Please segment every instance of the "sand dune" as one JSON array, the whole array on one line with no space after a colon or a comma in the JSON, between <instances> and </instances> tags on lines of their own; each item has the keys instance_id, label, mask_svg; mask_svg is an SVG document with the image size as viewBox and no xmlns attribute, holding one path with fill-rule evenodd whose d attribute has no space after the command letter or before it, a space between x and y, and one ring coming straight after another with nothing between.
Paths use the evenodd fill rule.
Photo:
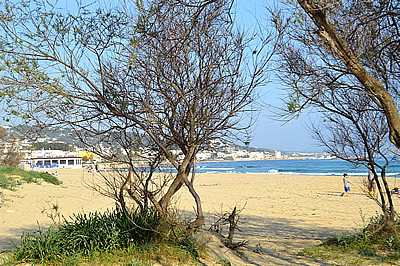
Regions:
<instances>
[{"instance_id":1,"label":"sand dune","mask_svg":"<svg viewBox=\"0 0 400 266\"><path fill-rule=\"evenodd\" d=\"M213 252L227 257L233 265L248 264L310 264L294 254L297 250L317 244L328 236L344 234L361 228L365 220L379 212L379 207L362 192L362 179L357 177L350 177L350 181L354 183L349 197L342 197L343 185L341 177L252 174L197 174L196 187L201 197L203 208L207 216L207 224L205 228L209 228L216 214L231 210L235 206L242 210L240 230L235 236L236 241L249 241L244 251L245 258L235 257L217 244L210 244ZM4 190L3 199L4 205L0 210L0 249L12 248L10 241L18 241L23 231L37 229L37 223L48 227L52 221L45 212L55 203L59 206L61 214L67 217L76 212L102 211L115 206L110 199L102 197L84 185L81 178L91 178L91 174L82 170L61 169L57 172L64 185L58 186L50 184L25 184L14 192ZM176 206L182 210L182 215L190 217L193 213L194 203L187 189L182 189L175 199ZM394 186L396 181L390 178L389 185ZM266 254L251 252L257 248ZM395 202L400 200L396 195Z\"/></svg>"}]
</instances>

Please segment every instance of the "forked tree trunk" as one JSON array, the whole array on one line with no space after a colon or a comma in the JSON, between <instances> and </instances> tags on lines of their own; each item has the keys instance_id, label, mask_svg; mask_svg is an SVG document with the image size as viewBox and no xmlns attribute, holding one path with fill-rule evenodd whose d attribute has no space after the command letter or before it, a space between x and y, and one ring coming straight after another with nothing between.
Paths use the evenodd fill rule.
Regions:
<instances>
[{"instance_id":1,"label":"forked tree trunk","mask_svg":"<svg viewBox=\"0 0 400 266\"><path fill-rule=\"evenodd\" d=\"M380 182L376 173L374 173L375 175L375 180L377 187L379 195L381 199L381 209L385 217L387 216L386 200L383 192L382 191L382 187Z\"/></svg>"},{"instance_id":2,"label":"forked tree trunk","mask_svg":"<svg viewBox=\"0 0 400 266\"><path fill-rule=\"evenodd\" d=\"M203 212L200 198L194 188L194 183L196 172L196 158L194 155L193 159L192 168L192 174L190 182L187 177L185 180L185 183L187 186L195 201L196 205L196 218L195 220L191 222L188 229L189 233L193 233L195 229L205 224L205 218Z\"/></svg>"},{"instance_id":3,"label":"forked tree trunk","mask_svg":"<svg viewBox=\"0 0 400 266\"><path fill-rule=\"evenodd\" d=\"M205 224L205 218L203 212L199 195L197 193L194 188L193 183L189 182L189 181L186 176L185 180L185 184L188 188L195 201L196 205L196 219L192 222L190 224L188 230L189 228L189 233L193 233L195 229Z\"/></svg>"},{"instance_id":4,"label":"forked tree trunk","mask_svg":"<svg viewBox=\"0 0 400 266\"><path fill-rule=\"evenodd\" d=\"M194 153L194 149L193 148L188 151L188 152L182 162L177 168L178 173L177 173L175 178L172 183L169 187L167 191L164 195L159 201L159 204L162 210L162 215L167 215L168 213L168 208L171 200L174 194L181 188L184 183L184 179L187 178L188 172L187 174L187 169L191 167L191 161ZM173 166L177 165L175 161Z\"/></svg>"},{"instance_id":5,"label":"forked tree trunk","mask_svg":"<svg viewBox=\"0 0 400 266\"><path fill-rule=\"evenodd\" d=\"M392 227L395 218L395 214L393 202L391 196L391 192L388 184L386 179L385 168L383 168L381 173L381 177L382 185L374 169L374 172L376 183L379 193L381 201L380 203L377 201L378 204L381 208L383 215L384 220L382 229L385 229L387 226Z\"/></svg>"},{"instance_id":6,"label":"forked tree trunk","mask_svg":"<svg viewBox=\"0 0 400 266\"><path fill-rule=\"evenodd\" d=\"M191 148L188 152L182 162L178 168L178 172L172 184L169 188L166 194L160 199L159 204L161 208L161 215L168 216L168 208L172 197L182 186L184 184L188 187L189 191L194 199L196 204L196 219L192 222L190 224L188 229L189 233L193 233L195 229L205 224L205 219L202 208L200 198L198 194L194 188L193 182L189 181L188 177L194 161L195 153L195 148Z\"/></svg>"}]
</instances>

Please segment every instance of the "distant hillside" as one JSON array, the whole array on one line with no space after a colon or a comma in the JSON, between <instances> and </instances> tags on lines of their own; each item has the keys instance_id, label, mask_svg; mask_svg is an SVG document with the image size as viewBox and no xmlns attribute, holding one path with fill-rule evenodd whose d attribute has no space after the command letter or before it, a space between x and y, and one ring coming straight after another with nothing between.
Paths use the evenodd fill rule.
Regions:
<instances>
[{"instance_id":1,"label":"distant hillside","mask_svg":"<svg viewBox=\"0 0 400 266\"><path fill-rule=\"evenodd\" d=\"M77 142L76 138L72 129L66 128L60 128L52 127L40 130L22 125L18 126L9 128L11 135L24 139L27 139L38 147L47 149L52 147L56 144L63 150L68 149L68 144L73 144L78 147L82 145ZM245 150L249 152L266 152L273 153L275 150L265 148L249 147L249 146L233 144L224 144L236 150ZM47 145L52 142L54 145Z\"/></svg>"},{"instance_id":2,"label":"distant hillside","mask_svg":"<svg viewBox=\"0 0 400 266\"><path fill-rule=\"evenodd\" d=\"M239 149L246 150L250 152L268 152L273 153L274 151L275 150L264 148L252 147L240 145L233 145L235 149Z\"/></svg>"},{"instance_id":3,"label":"distant hillside","mask_svg":"<svg viewBox=\"0 0 400 266\"><path fill-rule=\"evenodd\" d=\"M60 128L52 127L44 129L37 129L32 127L28 127L23 125L19 125L21 126L11 127L10 130L11 134L21 138L30 140L34 142L45 142L43 140L47 140L46 142L73 143L77 141L75 141L74 134L72 130L67 128Z\"/></svg>"}]
</instances>

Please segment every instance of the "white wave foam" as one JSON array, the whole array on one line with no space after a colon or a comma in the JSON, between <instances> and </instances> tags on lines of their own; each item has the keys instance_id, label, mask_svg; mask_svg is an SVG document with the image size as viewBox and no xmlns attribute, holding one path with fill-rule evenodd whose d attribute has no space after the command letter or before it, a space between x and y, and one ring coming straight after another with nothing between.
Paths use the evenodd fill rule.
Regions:
<instances>
[{"instance_id":1,"label":"white wave foam","mask_svg":"<svg viewBox=\"0 0 400 266\"><path fill-rule=\"evenodd\" d=\"M234 168L213 168L203 167L205 168L201 168L201 170L210 171L228 171L236 169Z\"/></svg>"},{"instance_id":2,"label":"white wave foam","mask_svg":"<svg viewBox=\"0 0 400 266\"><path fill-rule=\"evenodd\" d=\"M272 169L267 172L269 174L277 174L280 172L276 169Z\"/></svg>"},{"instance_id":3,"label":"white wave foam","mask_svg":"<svg viewBox=\"0 0 400 266\"><path fill-rule=\"evenodd\" d=\"M228 168L230 167L222 168L213 168L203 167L205 168L201 168L201 172L206 173L221 173L244 174L262 174L285 175L298 175L321 176L343 176L343 172L326 172L322 173L310 172L298 172L288 171L280 172L279 170L275 169L271 169L265 172L254 171L247 171L239 170L236 168ZM350 176L359 177L365 177L367 176L367 172L360 172L354 173L348 172L346 173ZM400 178L400 173L396 172L397 173L387 173L386 176L389 177Z\"/></svg>"}]
</instances>

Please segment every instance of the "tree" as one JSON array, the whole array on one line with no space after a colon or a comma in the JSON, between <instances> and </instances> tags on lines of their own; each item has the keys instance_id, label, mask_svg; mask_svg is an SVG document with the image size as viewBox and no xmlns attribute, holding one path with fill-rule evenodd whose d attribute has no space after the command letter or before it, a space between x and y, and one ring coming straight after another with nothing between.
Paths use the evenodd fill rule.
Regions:
<instances>
[{"instance_id":1,"label":"tree","mask_svg":"<svg viewBox=\"0 0 400 266\"><path fill-rule=\"evenodd\" d=\"M366 189L368 196L372 198L381 208L383 215L383 229L387 226L392 226L395 218L395 210L391 196L391 192L386 177L386 170L390 163L399 158L391 151L388 139L388 135L389 129L384 115L372 100L363 92L354 93L352 98L348 97L347 90L347 86L342 88L335 88L335 94L326 94L320 95L318 102L314 102L323 115L323 121L313 126L313 131L317 139L327 150L332 155L338 158L352 163L356 166L362 165L366 166L370 163L373 167L375 178L379 193L378 197L371 196ZM378 169L380 170L380 176L377 175Z\"/></svg>"},{"instance_id":2,"label":"tree","mask_svg":"<svg viewBox=\"0 0 400 266\"><path fill-rule=\"evenodd\" d=\"M153 207L161 213L162 211L158 201L168 187L168 185L174 178L174 174L163 164L165 157L156 145L149 139L140 135L132 136L132 132L127 133L122 131L118 133L114 141L118 142L119 149L114 151L109 154L102 153L104 159L108 159L112 163L105 164L101 169L96 165L94 170L97 174L83 181L90 187L101 194L115 200L121 210L128 211L131 206L139 207L140 213L145 213Z\"/></svg>"},{"instance_id":3,"label":"tree","mask_svg":"<svg viewBox=\"0 0 400 266\"><path fill-rule=\"evenodd\" d=\"M20 163L23 158L23 154L20 152L18 139L11 135L11 137L7 131L5 127L0 127L0 165L2 166L6 166L17 167Z\"/></svg>"},{"instance_id":4,"label":"tree","mask_svg":"<svg viewBox=\"0 0 400 266\"><path fill-rule=\"evenodd\" d=\"M56 7L43 2L29 1L20 5L5 0L0 16L0 44L2 73L0 82L11 112L23 117L27 123L35 122L67 125L74 129L79 139L91 147L99 154L100 142L122 147L128 157L138 148L131 143L138 143L134 137L141 136L156 146L154 158L165 158L177 172L157 202L152 202L162 215L167 215L172 196L185 184L195 200L197 208L197 219L192 223L191 230L204 222L200 199L194 187L196 153L204 147L210 140L225 137L231 131L239 128L243 114L254 99L254 89L265 83L265 71L270 55L265 48L268 38L254 45L254 36L247 36L236 28L231 18L232 0L214 1L187 0L183 1L149 1L142 5L139 1L133 14L127 5L123 13L120 9L96 10L80 7L76 15L59 13ZM184 155L184 160L177 160L170 151L179 148Z\"/></svg>"},{"instance_id":5,"label":"tree","mask_svg":"<svg viewBox=\"0 0 400 266\"><path fill-rule=\"evenodd\" d=\"M275 19L279 31L285 31L286 35L281 55L288 63L292 77L290 86L296 91L301 91L301 97L291 102L291 111L299 110L311 103L324 90L334 84L347 84L348 88L347 92L349 96L353 97L354 90L362 90L377 104L386 117L390 131L389 140L400 149L400 117L397 109L398 95L398 88L400 77L399 47L400 43L399 21L400 15L400 3L396 1L328 1L298 0L301 9L296 8L290 13L294 16L286 20L277 13Z\"/></svg>"},{"instance_id":6,"label":"tree","mask_svg":"<svg viewBox=\"0 0 400 266\"><path fill-rule=\"evenodd\" d=\"M394 208L386 178L386 168L396 156L390 141L399 148L399 116L396 105L398 100L399 69L398 52L399 40L398 27L398 3L389 1L370 2L356 1L298 1L301 8L289 12L294 16L286 19L285 10L275 13L274 18L275 25L281 36L279 54L281 58L280 77L290 91L285 111L289 116L297 113L310 106L323 114L323 122L313 130L317 138L332 155L356 164L372 163L381 199L376 201L382 209L385 226L394 220ZM378 167L380 171L380 178L375 174Z\"/></svg>"}]
</instances>

